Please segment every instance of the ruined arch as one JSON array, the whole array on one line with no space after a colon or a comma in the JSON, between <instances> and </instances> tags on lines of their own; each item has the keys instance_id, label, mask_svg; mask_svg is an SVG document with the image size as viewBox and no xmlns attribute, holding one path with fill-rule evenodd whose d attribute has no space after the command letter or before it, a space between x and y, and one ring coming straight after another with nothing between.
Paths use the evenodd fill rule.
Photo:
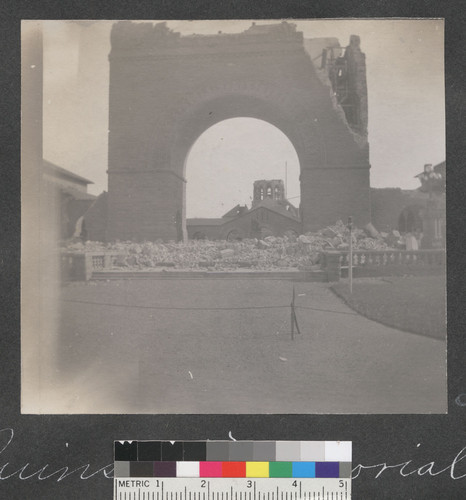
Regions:
<instances>
[{"instance_id":1,"label":"ruined arch","mask_svg":"<svg viewBox=\"0 0 466 500\"><path fill-rule=\"evenodd\" d=\"M317 72L301 33L290 23L273 23L269 28L258 31L253 26L242 34L184 37L161 24L120 22L114 25L111 35L109 117L109 239L175 239L186 233L185 192L185 166L189 150L200 135L214 124L229 118L248 117L264 120L280 129L293 144L300 162L300 175L302 232L310 231L352 215L359 226L370 221L368 148L367 136L351 128L341 107L336 104L330 80ZM357 45L354 77L365 80L363 55Z\"/></svg>"}]
</instances>

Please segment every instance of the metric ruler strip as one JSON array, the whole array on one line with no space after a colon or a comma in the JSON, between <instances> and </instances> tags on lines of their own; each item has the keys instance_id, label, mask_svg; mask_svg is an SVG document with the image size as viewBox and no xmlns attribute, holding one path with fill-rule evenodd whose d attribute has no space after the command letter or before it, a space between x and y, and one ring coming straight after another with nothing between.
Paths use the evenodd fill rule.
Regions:
<instances>
[{"instance_id":1,"label":"metric ruler strip","mask_svg":"<svg viewBox=\"0 0 466 500\"><path fill-rule=\"evenodd\" d=\"M351 465L352 443L339 441L123 441L115 441L114 500L319 500L346 500L351 498Z\"/></svg>"},{"instance_id":2,"label":"metric ruler strip","mask_svg":"<svg viewBox=\"0 0 466 500\"><path fill-rule=\"evenodd\" d=\"M250 480L240 479L213 478L204 480L188 478L165 478L161 479L149 478L134 478L130 479L114 479L114 500L351 500L351 479L302 479L296 480L259 478Z\"/></svg>"}]
</instances>

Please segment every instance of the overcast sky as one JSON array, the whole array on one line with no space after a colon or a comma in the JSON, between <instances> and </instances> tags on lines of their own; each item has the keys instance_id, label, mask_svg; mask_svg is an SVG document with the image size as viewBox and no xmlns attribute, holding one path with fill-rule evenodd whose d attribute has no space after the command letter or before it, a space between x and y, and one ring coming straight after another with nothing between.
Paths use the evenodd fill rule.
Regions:
<instances>
[{"instance_id":1,"label":"overcast sky","mask_svg":"<svg viewBox=\"0 0 466 500\"><path fill-rule=\"evenodd\" d=\"M369 115L369 133L371 172L371 186L376 187L400 187L411 190L419 186L414 176L422 170L424 163L439 163L445 159L444 73L443 22L439 20L317 20L313 21L294 21L306 38L337 37L342 46L347 46L351 33L361 36L361 49L366 55ZM89 191L97 195L107 188L108 84L111 21L44 21L44 158L93 181ZM192 148L187 161L187 208L189 217L219 217L237 203L250 203L253 180L263 178L285 178L285 164L288 172L288 196L299 205L299 162L291 142L282 132L268 123L246 118L238 118L219 123L202 134ZM169 27L184 34L198 34L240 32L249 27L252 21L168 21Z\"/></svg>"}]
</instances>

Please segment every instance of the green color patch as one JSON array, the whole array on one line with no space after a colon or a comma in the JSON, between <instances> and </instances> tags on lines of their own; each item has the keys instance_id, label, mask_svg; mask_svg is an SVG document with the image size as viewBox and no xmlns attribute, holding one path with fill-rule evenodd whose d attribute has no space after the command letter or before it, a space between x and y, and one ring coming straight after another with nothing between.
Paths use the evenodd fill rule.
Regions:
<instances>
[{"instance_id":1,"label":"green color patch","mask_svg":"<svg viewBox=\"0 0 466 500\"><path fill-rule=\"evenodd\" d=\"M293 477L292 474L292 462L269 462L269 477L282 478L289 478Z\"/></svg>"}]
</instances>

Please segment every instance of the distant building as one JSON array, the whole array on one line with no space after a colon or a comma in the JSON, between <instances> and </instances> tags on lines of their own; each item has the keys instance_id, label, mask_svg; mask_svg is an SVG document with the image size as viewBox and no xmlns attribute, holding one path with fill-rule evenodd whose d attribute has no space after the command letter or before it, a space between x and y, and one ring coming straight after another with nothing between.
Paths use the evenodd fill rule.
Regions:
<instances>
[{"instance_id":1,"label":"distant building","mask_svg":"<svg viewBox=\"0 0 466 500\"><path fill-rule=\"evenodd\" d=\"M270 235L281 236L288 234L300 235L301 231L301 223L298 209L285 199L284 185L282 180L259 180L254 182L252 207L237 205L220 218L195 218L187 219L187 230L189 239L226 239L263 238Z\"/></svg>"},{"instance_id":2,"label":"distant building","mask_svg":"<svg viewBox=\"0 0 466 500\"><path fill-rule=\"evenodd\" d=\"M57 206L55 210L59 213L54 216L58 216L59 234L59 239L67 239L73 236L76 232L78 220L82 217L93 203L97 196L87 193L88 184L93 184L93 182L70 171L43 159L42 179L46 186L55 192ZM78 229L80 234L85 229L82 226Z\"/></svg>"},{"instance_id":3,"label":"distant building","mask_svg":"<svg viewBox=\"0 0 466 500\"><path fill-rule=\"evenodd\" d=\"M403 190L399 188L371 188L371 217L372 223L380 232L386 232L395 229L401 233L416 232L423 234L422 246L425 248L444 247L446 240L446 218L445 181L446 163L442 162L430 168L432 173L436 174L431 182L426 178L425 171L415 176L421 181L421 186L414 190Z\"/></svg>"}]
</instances>

